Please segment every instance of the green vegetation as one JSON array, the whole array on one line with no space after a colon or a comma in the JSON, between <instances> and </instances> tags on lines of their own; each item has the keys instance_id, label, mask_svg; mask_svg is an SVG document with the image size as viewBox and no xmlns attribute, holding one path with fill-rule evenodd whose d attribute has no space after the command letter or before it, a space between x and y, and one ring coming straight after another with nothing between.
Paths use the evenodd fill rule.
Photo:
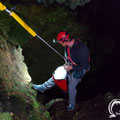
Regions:
<instances>
[{"instance_id":1,"label":"green vegetation","mask_svg":"<svg viewBox=\"0 0 120 120\"><path fill-rule=\"evenodd\" d=\"M10 114L11 113L4 112L6 113L0 113L0 120L12 120L12 118Z\"/></svg>"},{"instance_id":2,"label":"green vegetation","mask_svg":"<svg viewBox=\"0 0 120 120\"><path fill-rule=\"evenodd\" d=\"M42 37L47 40L52 41L50 40L57 37L55 36L59 33L57 32L64 30L69 32L74 36L80 37L82 39L87 39L84 37L88 30L88 27L84 24L82 24L78 23L74 14L74 11L70 11L69 8L62 7L55 4L46 8L45 6L41 5L36 5L34 4L32 5L27 6L23 5L18 5L16 10L15 11L21 18L22 19L34 30ZM24 45L28 40L32 39L32 36L11 17L4 11L0 13L0 18L3 18L1 19L0 20L0 33L2 33L4 37L5 37L10 41L15 44L20 45ZM8 8L9 10L9 6L11 5L7 4Z\"/></svg>"},{"instance_id":3,"label":"green vegetation","mask_svg":"<svg viewBox=\"0 0 120 120\"><path fill-rule=\"evenodd\" d=\"M26 31L11 17L4 11L0 13L0 18L3 18L1 19L0 20L0 34L1 34L0 36L4 37L10 41L12 43L16 45L21 45L19 44L24 45L22 44L26 43L26 39L28 39L28 35Z\"/></svg>"},{"instance_id":4,"label":"green vegetation","mask_svg":"<svg viewBox=\"0 0 120 120\"><path fill-rule=\"evenodd\" d=\"M85 36L86 32L88 29L88 27L84 24L79 24L76 18L74 14L73 16L74 10L73 12L68 8L63 7L55 5L51 6L47 8L45 6L41 5L33 5L29 6L29 8L27 6L19 6L18 8L20 12L21 10L22 15L27 19L24 21L28 21L32 24L30 26L37 31L37 33L41 36L46 40L49 41L47 40L51 41L51 39L56 38L56 36L59 32L64 30L70 32L73 36L77 36L77 37L81 36L81 37ZM27 10L26 10L27 8L29 9Z\"/></svg>"}]
</instances>

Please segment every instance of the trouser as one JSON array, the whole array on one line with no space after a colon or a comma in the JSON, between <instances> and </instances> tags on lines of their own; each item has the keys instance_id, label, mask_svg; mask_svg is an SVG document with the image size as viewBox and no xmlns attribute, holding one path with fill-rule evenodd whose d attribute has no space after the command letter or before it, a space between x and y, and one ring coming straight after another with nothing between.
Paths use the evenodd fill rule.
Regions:
<instances>
[{"instance_id":1,"label":"trouser","mask_svg":"<svg viewBox=\"0 0 120 120\"><path fill-rule=\"evenodd\" d=\"M45 90L49 89L55 85L55 83L52 77L51 78L42 84L41 84L44 91L47 91Z\"/></svg>"},{"instance_id":2,"label":"trouser","mask_svg":"<svg viewBox=\"0 0 120 120\"><path fill-rule=\"evenodd\" d=\"M76 87L77 86L79 82L81 82L82 79L81 79L85 74L87 71L84 69L80 71L79 74L79 78L76 77L76 79L74 75L75 73L76 72L68 73L68 89L69 101L69 105L75 105L76 101L77 90Z\"/></svg>"},{"instance_id":3,"label":"trouser","mask_svg":"<svg viewBox=\"0 0 120 120\"><path fill-rule=\"evenodd\" d=\"M72 73L70 74L69 72L68 77L68 89L69 101L69 105L72 104L70 105L75 105L76 99L77 90L76 87L81 80L81 78L77 79L74 78Z\"/></svg>"},{"instance_id":4,"label":"trouser","mask_svg":"<svg viewBox=\"0 0 120 120\"><path fill-rule=\"evenodd\" d=\"M81 78L85 75L86 71L87 70L82 70L82 72L80 73L82 73L80 78L77 78L77 80L74 76L73 78L75 72L69 73L67 74L68 80L68 88L69 102L69 106L70 104L75 105L76 100L76 96L77 92L76 87L81 80ZM49 80L42 84L43 89L45 92L48 88L49 89L55 85L55 83L52 77L49 79Z\"/></svg>"}]
</instances>

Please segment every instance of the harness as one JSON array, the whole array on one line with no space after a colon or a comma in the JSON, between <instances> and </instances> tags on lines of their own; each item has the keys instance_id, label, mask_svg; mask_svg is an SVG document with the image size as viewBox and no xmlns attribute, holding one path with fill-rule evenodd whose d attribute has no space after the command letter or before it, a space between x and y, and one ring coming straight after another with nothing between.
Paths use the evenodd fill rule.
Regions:
<instances>
[{"instance_id":1,"label":"harness","mask_svg":"<svg viewBox=\"0 0 120 120\"><path fill-rule=\"evenodd\" d=\"M67 54L67 55L70 61L73 65L77 65L72 59L70 53L70 48L68 46L66 50ZM79 39L74 40L77 42L74 44L78 44L80 41L83 42ZM90 53L89 55L88 61L90 64Z\"/></svg>"},{"instance_id":2,"label":"harness","mask_svg":"<svg viewBox=\"0 0 120 120\"><path fill-rule=\"evenodd\" d=\"M67 54L70 61L73 65L77 65L72 59L70 55L70 49L71 48L67 47Z\"/></svg>"}]
</instances>

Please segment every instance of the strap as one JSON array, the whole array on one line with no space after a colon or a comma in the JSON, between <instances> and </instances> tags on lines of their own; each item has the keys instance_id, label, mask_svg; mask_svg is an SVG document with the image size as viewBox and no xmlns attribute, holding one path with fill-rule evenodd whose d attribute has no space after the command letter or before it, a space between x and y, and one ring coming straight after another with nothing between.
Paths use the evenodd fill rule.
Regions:
<instances>
[{"instance_id":1,"label":"strap","mask_svg":"<svg viewBox=\"0 0 120 120\"><path fill-rule=\"evenodd\" d=\"M67 47L67 53L70 60L73 65L77 65L72 59L70 55L70 49L71 48Z\"/></svg>"}]
</instances>

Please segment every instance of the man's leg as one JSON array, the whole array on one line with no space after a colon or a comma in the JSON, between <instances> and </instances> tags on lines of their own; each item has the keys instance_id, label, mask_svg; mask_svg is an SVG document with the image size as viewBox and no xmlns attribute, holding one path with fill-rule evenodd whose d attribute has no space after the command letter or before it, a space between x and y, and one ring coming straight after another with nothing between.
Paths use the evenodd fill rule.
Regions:
<instances>
[{"instance_id":1,"label":"man's leg","mask_svg":"<svg viewBox=\"0 0 120 120\"><path fill-rule=\"evenodd\" d=\"M76 96L77 92L76 87L81 80L81 78L79 79L72 78L74 77L72 75L69 80L68 90L69 96L69 104L75 104L76 100Z\"/></svg>"},{"instance_id":2,"label":"man's leg","mask_svg":"<svg viewBox=\"0 0 120 120\"><path fill-rule=\"evenodd\" d=\"M51 77L49 80L40 85L33 84L33 86L32 84L33 89L37 90L41 92L43 92L49 89L55 85L53 78Z\"/></svg>"},{"instance_id":3,"label":"man's leg","mask_svg":"<svg viewBox=\"0 0 120 120\"><path fill-rule=\"evenodd\" d=\"M77 92L76 87L81 80L81 78L77 79L73 78L73 77L72 73L71 76L69 73L68 78L69 83L68 86L68 90L69 98L69 102L68 111L72 111L74 109L76 101L76 96Z\"/></svg>"}]
</instances>

